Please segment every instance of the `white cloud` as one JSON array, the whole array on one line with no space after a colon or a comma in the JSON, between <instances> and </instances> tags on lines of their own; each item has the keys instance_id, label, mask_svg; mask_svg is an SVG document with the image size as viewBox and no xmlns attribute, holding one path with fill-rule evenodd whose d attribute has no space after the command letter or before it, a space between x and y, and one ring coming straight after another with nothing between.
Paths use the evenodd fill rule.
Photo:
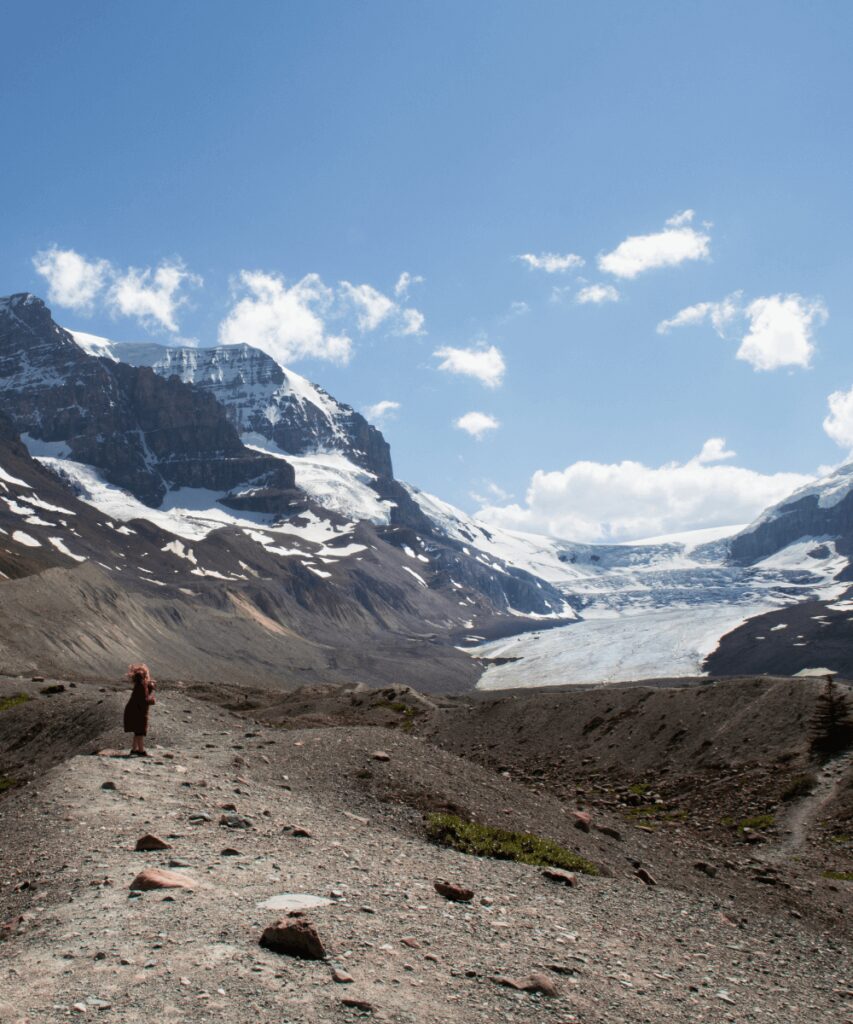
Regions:
<instances>
[{"instance_id":1,"label":"white cloud","mask_svg":"<svg viewBox=\"0 0 853 1024\"><path fill-rule=\"evenodd\" d=\"M697 325L709 319L717 333L722 337L726 336L727 328L742 312L740 304L742 292L737 291L718 302L701 302L685 308L676 313L674 317L660 322L657 326L657 333L664 334L675 328Z\"/></svg>"},{"instance_id":2,"label":"white cloud","mask_svg":"<svg viewBox=\"0 0 853 1024\"><path fill-rule=\"evenodd\" d=\"M508 316L511 317L526 315L530 311L530 307L528 303L524 301L513 301L510 305Z\"/></svg>"},{"instance_id":3,"label":"white cloud","mask_svg":"<svg viewBox=\"0 0 853 1024\"><path fill-rule=\"evenodd\" d=\"M433 352L434 356L442 360L438 368L446 372L474 377L487 387L497 388L502 382L506 367L502 354L493 344L487 348L465 348L443 347Z\"/></svg>"},{"instance_id":4,"label":"white cloud","mask_svg":"<svg viewBox=\"0 0 853 1024\"><path fill-rule=\"evenodd\" d=\"M708 258L710 251L710 235L685 225L694 216L691 210L671 217L662 231L645 235L629 236L612 251L599 257L598 264L600 269L620 278L631 279L646 271L657 268L677 265L686 261Z\"/></svg>"},{"instance_id":5,"label":"white cloud","mask_svg":"<svg viewBox=\"0 0 853 1024\"><path fill-rule=\"evenodd\" d=\"M347 281L341 281L341 289L343 297L351 302L357 308L357 321L359 329L363 332L371 331L375 329L395 311L397 307L394 301L368 284L364 284L356 286Z\"/></svg>"},{"instance_id":6,"label":"white cloud","mask_svg":"<svg viewBox=\"0 0 853 1024\"><path fill-rule=\"evenodd\" d=\"M542 533L583 542L622 541L701 528L749 522L771 504L778 502L813 478L793 473L764 474L731 465L709 464L708 457L727 458L722 439L709 439L698 456L682 464L671 463L655 468L630 460L609 464L586 461L577 462L560 471L537 471L531 479L524 503L485 507L477 514L488 523L514 529Z\"/></svg>"},{"instance_id":7,"label":"white cloud","mask_svg":"<svg viewBox=\"0 0 853 1024\"><path fill-rule=\"evenodd\" d=\"M347 281L341 281L340 286L340 297L345 306L350 305L355 308L358 328L362 333L371 332L387 321L392 321L394 325L393 333L406 336L424 333L423 328L425 318L421 312L413 308L402 308L390 298L369 284L354 285Z\"/></svg>"},{"instance_id":8,"label":"white cloud","mask_svg":"<svg viewBox=\"0 0 853 1024\"><path fill-rule=\"evenodd\" d=\"M244 343L261 349L282 364L309 357L345 364L351 359L352 340L346 334L329 334L324 318L331 307L334 295L317 274L308 274L290 287L277 275L256 271L240 272L238 288L243 292L219 327L219 340L222 345Z\"/></svg>"},{"instance_id":9,"label":"white cloud","mask_svg":"<svg viewBox=\"0 0 853 1024\"><path fill-rule=\"evenodd\" d=\"M481 506L486 505L496 500L502 502L507 502L511 500L513 495L497 484L491 481L484 481L486 494L475 491L469 492L471 498Z\"/></svg>"},{"instance_id":10,"label":"white cloud","mask_svg":"<svg viewBox=\"0 0 853 1024\"><path fill-rule=\"evenodd\" d=\"M828 316L826 308L820 300L808 301L796 294L757 298L746 307L746 314L750 322L749 331L744 337L737 352L737 358L749 362L755 370L772 370L784 366L809 367L814 348L812 333L814 325L825 322Z\"/></svg>"},{"instance_id":11,"label":"white cloud","mask_svg":"<svg viewBox=\"0 0 853 1024\"><path fill-rule=\"evenodd\" d=\"M661 321L657 326L658 333L664 334L676 328L696 325L709 320L719 336L725 338L730 334L733 323L746 321L745 333L736 354L738 358L747 362L756 370L771 370L786 366L809 367L815 348L813 338L814 328L827 320L828 313L824 304L819 300L807 300L796 294L757 297L744 307L741 292L735 292L719 302L702 302L682 309L671 318Z\"/></svg>"},{"instance_id":12,"label":"white cloud","mask_svg":"<svg viewBox=\"0 0 853 1024\"><path fill-rule=\"evenodd\" d=\"M396 332L404 336L424 334L423 326L425 321L424 315L416 309L412 308L407 308L400 311L400 324Z\"/></svg>"},{"instance_id":13,"label":"white cloud","mask_svg":"<svg viewBox=\"0 0 853 1024\"><path fill-rule=\"evenodd\" d=\"M695 461L701 464L707 464L731 459L736 457L736 452L732 450L727 450L725 446L725 439L720 437L712 437L705 441L700 453L695 457Z\"/></svg>"},{"instance_id":14,"label":"white cloud","mask_svg":"<svg viewBox=\"0 0 853 1024\"><path fill-rule=\"evenodd\" d=\"M175 315L178 309L187 299L179 294L184 284L201 285L203 280L188 271L180 261L161 263L155 270L131 268L124 272L116 275L105 300L113 313L135 317L148 326L161 327L173 333L179 330Z\"/></svg>"},{"instance_id":15,"label":"white cloud","mask_svg":"<svg viewBox=\"0 0 853 1024\"><path fill-rule=\"evenodd\" d=\"M401 408L401 404L397 401L383 400L375 404L365 407L363 411L365 416L369 420L378 422L390 417L394 414Z\"/></svg>"},{"instance_id":16,"label":"white cloud","mask_svg":"<svg viewBox=\"0 0 853 1024\"><path fill-rule=\"evenodd\" d=\"M823 427L828 436L837 444L848 451L853 451L853 386L848 391L835 391L828 396L829 415L823 420Z\"/></svg>"},{"instance_id":17,"label":"white cloud","mask_svg":"<svg viewBox=\"0 0 853 1024\"><path fill-rule=\"evenodd\" d=\"M420 284L424 282L424 278L419 275L413 275L406 271L402 272L395 285L394 292L395 296L402 299L407 298L411 285Z\"/></svg>"},{"instance_id":18,"label":"white cloud","mask_svg":"<svg viewBox=\"0 0 853 1024\"><path fill-rule=\"evenodd\" d=\"M692 222L696 213L691 209L687 209L672 216L666 220L665 224L669 227L681 227Z\"/></svg>"},{"instance_id":19,"label":"white cloud","mask_svg":"<svg viewBox=\"0 0 853 1024\"><path fill-rule=\"evenodd\" d=\"M578 255L570 253L562 255L554 253L542 253L538 255L528 253L518 255L517 259L527 263L531 269L540 269L548 273L558 273L583 266L585 261Z\"/></svg>"},{"instance_id":20,"label":"white cloud","mask_svg":"<svg viewBox=\"0 0 853 1024\"><path fill-rule=\"evenodd\" d=\"M599 304L618 301L620 297L618 290L613 285L593 284L580 289L576 297L576 302L583 304Z\"/></svg>"},{"instance_id":21,"label":"white cloud","mask_svg":"<svg viewBox=\"0 0 853 1024\"><path fill-rule=\"evenodd\" d=\"M491 415L476 411L471 411L458 418L455 422L455 427L468 433L477 440L481 440L487 432L497 429L500 425L498 420Z\"/></svg>"},{"instance_id":22,"label":"white cloud","mask_svg":"<svg viewBox=\"0 0 853 1024\"><path fill-rule=\"evenodd\" d=\"M89 260L72 249L63 250L55 246L37 253L32 260L35 270L48 281L48 300L61 306L79 311L91 311L95 299L106 283L111 271L110 263L104 259Z\"/></svg>"}]
</instances>

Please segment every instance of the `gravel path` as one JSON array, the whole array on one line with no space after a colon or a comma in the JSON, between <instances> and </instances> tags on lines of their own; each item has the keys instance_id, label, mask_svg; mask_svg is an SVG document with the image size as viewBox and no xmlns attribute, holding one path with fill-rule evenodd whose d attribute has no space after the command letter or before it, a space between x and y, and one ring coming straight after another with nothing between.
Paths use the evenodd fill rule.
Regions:
<instances>
[{"instance_id":1,"label":"gravel path","mask_svg":"<svg viewBox=\"0 0 853 1024\"><path fill-rule=\"evenodd\" d=\"M643 884L626 871L615 878L580 877L577 889L554 885L535 867L468 857L430 845L422 837L416 810L353 784L350 772L334 771L340 757L377 776L386 766L370 756L381 745L390 752L389 768L427 771L428 744L380 729L285 731L249 725L227 711L170 693L157 703L150 759L76 755L1 801L3 903L26 911L0 947L0 1020L34 1024L93 1016L117 1024L199 1022L302 1024L372 1019L397 1024L536 1022L595 1024L641 1024L808 1021L814 1024L850 1021L851 949L786 914L751 915L748 921L710 896ZM262 929L282 914L257 905L285 892L325 897L330 903L306 911L330 953L325 962L300 961L258 946ZM129 884L143 867L171 868L196 880L195 888L130 894ZM522 978L542 971L558 989L557 997L511 990L491 980L499 974ZM437 877L461 883L476 891L471 904L450 903L433 890ZM134 853L135 840L150 831L168 840L171 850ZM232 829L218 823L231 803L252 827ZM332 980L336 967L355 979L345 985ZM370 1010L344 1005L344 998L370 1004ZM295 837L290 826L304 827L311 837ZM120 743L119 734L107 734L98 743Z\"/></svg>"}]
</instances>

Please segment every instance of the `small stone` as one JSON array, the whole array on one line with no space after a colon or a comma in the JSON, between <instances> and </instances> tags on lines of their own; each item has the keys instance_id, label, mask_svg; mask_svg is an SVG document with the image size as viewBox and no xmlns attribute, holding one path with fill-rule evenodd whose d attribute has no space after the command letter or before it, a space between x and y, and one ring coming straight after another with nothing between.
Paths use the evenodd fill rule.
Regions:
<instances>
[{"instance_id":1,"label":"small stone","mask_svg":"<svg viewBox=\"0 0 853 1024\"><path fill-rule=\"evenodd\" d=\"M73 1003L72 1008L73 1010L79 1013L84 1014L88 1012L87 1006L83 1003Z\"/></svg>"},{"instance_id":2,"label":"small stone","mask_svg":"<svg viewBox=\"0 0 853 1024\"><path fill-rule=\"evenodd\" d=\"M576 887L578 883L577 877L574 873L557 868L548 867L542 870L543 877L555 882L571 887Z\"/></svg>"},{"instance_id":3,"label":"small stone","mask_svg":"<svg viewBox=\"0 0 853 1024\"><path fill-rule=\"evenodd\" d=\"M574 827L584 832L589 833L591 830L591 816L588 812L582 811L573 811L572 813L574 820Z\"/></svg>"},{"instance_id":4,"label":"small stone","mask_svg":"<svg viewBox=\"0 0 853 1024\"><path fill-rule=\"evenodd\" d=\"M540 972L534 972L525 978L519 979L501 975L493 976L491 979L494 983L520 991L539 993L546 996L555 997L559 994L559 990L552 980Z\"/></svg>"},{"instance_id":5,"label":"small stone","mask_svg":"<svg viewBox=\"0 0 853 1024\"><path fill-rule=\"evenodd\" d=\"M371 758L376 761L383 762L388 762L391 760L390 755L386 752L382 750L378 750L371 753Z\"/></svg>"},{"instance_id":6,"label":"small stone","mask_svg":"<svg viewBox=\"0 0 853 1024\"><path fill-rule=\"evenodd\" d=\"M702 861L694 863L694 869L699 872L704 874L711 878L715 877L717 873L717 869L715 865Z\"/></svg>"},{"instance_id":7,"label":"small stone","mask_svg":"<svg viewBox=\"0 0 853 1024\"><path fill-rule=\"evenodd\" d=\"M348 984L353 982L354 978L345 970L338 968L334 968L332 971L332 980L337 983L342 984Z\"/></svg>"},{"instance_id":8,"label":"small stone","mask_svg":"<svg viewBox=\"0 0 853 1024\"><path fill-rule=\"evenodd\" d=\"M312 838L312 834L311 831L304 827L300 826L284 826L282 831L288 833L292 836L298 838Z\"/></svg>"},{"instance_id":9,"label":"small stone","mask_svg":"<svg viewBox=\"0 0 853 1024\"><path fill-rule=\"evenodd\" d=\"M101 784L101 789L107 791L115 791L117 788L115 782L108 780Z\"/></svg>"},{"instance_id":10,"label":"small stone","mask_svg":"<svg viewBox=\"0 0 853 1024\"><path fill-rule=\"evenodd\" d=\"M373 1007L371 1003L364 999L353 997L344 997L341 1001L342 1005L360 1010L368 1013L373 1011Z\"/></svg>"},{"instance_id":11,"label":"small stone","mask_svg":"<svg viewBox=\"0 0 853 1024\"><path fill-rule=\"evenodd\" d=\"M227 827L233 829L249 829L252 827L249 819L232 812L229 812L222 815L219 822L220 826Z\"/></svg>"},{"instance_id":12,"label":"small stone","mask_svg":"<svg viewBox=\"0 0 853 1024\"><path fill-rule=\"evenodd\" d=\"M656 881L646 869L641 867L635 872L635 876L649 886L653 886L657 884Z\"/></svg>"},{"instance_id":13,"label":"small stone","mask_svg":"<svg viewBox=\"0 0 853 1024\"><path fill-rule=\"evenodd\" d=\"M596 831L617 841L622 841L622 834L616 829L610 826L604 825L594 825Z\"/></svg>"},{"instance_id":14,"label":"small stone","mask_svg":"<svg viewBox=\"0 0 853 1024\"><path fill-rule=\"evenodd\" d=\"M103 951L99 951L94 954L93 960L100 961L106 959L107 954Z\"/></svg>"},{"instance_id":15,"label":"small stone","mask_svg":"<svg viewBox=\"0 0 853 1024\"><path fill-rule=\"evenodd\" d=\"M422 948L421 944L415 937L411 936L407 936L400 939L401 943L409 948L416 949Z\"/></svg>"},{"instance_id":16,"label":"small stone","mask_svg":"<svg viewBox=\"0 0 853 1024\"><path fill-rule=\"evenodd\" d=\"M220 855L224 857L232 857L241 855L237 849L229 847L227 847L222 850Z\"/></svg>"},{"instance_id":17,"label":"small stone","mask_svg":"<svg viewBox=\"0 0 853 1024\"><path fill-rule=\"evenodd\" d=\"M469 902L473 899L474 893L473 891L464 887L439 879L434 882L434 887L437 893L438 893L450 901L459 902Z\"/></svg>"},{"instance_id":18,"label":"small stone","mask_svg":"<svg viewBox=\"0 0 853 1024\"><path fill-rule=\"evenodd\" d=\"M278 953L308 960L323 960L326 954L323 944L313 924L304 917L293 914L265 928L260 940L260 945Z\"/></svg>"},{"instance_id":19,"label":"small stone","mask_svg":"<svg viewBox=\"0 0 853 1024\"><path fill-rule=\"evenodd\" d=\"M151 833L144 835L137 840L135 847L135 851L158 851L172 849L171 844Z\"/></svg>"},{"instance_id":20,"label":"small stone","mask_svg":"<svg viewBox=\"0 0 853 1024\"><path fill-rule=\"evenodd\" d=\"M193 889L198 888L198 883L191 877L167 870L152 868L139 873L130 885L130 890L145 891L167 888L180 888Z\"/></svg>"}]
</instances>

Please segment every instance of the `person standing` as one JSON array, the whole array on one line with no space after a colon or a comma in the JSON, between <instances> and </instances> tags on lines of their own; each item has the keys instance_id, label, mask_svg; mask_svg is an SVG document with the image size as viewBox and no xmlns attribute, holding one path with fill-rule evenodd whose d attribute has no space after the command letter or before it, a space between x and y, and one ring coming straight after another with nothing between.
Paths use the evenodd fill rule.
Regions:
<instances>
[{"instance_id":1,"label":"person standing","mask_svg":"<svg viewBox=\"0 0 853 1024\"><path fill-rule=\"evenodd\" d=\"M144 748L144 740L148 730L149 709L155 702L154 692L155 683L146 664L134 664L129 667L127 677L132 685L132 691L124 711L124 731L132 733L133 738L130 756L148 756Z\"/></svg>"}]
</instances>

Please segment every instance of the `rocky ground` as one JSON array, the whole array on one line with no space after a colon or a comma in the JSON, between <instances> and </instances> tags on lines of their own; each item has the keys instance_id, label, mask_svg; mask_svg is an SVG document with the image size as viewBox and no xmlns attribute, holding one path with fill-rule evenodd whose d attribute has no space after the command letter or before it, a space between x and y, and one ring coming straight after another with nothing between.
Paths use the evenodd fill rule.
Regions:
<instances>
[{"instance_id":1,"label":"rocky ground","mask_svg":"<svg viewBox=\"0 0 853 1024\"><path fill-rule=\"evenodd\" d=\"M622 769L587 751L586 778L575 786L524 761L535 749L498 728L490 705L488 730L473 703L420 697L412 692L313 688L288 698L287 710L260 692L223 688L162 688L153 712L148 759L128 758L119 721L125 695L110 687L1 680L0 700L23 691L31 698L0 711L0 774L9 781L0 809L0 1020L35 1024L91 1016L110 1021L339 1022L373 1019L396 1024L503 1021L602 1024L851 1021L850 882L824 878L809 858L812 824L829 814L849 766L830 764L811 804L794 802L755 844L739 829L704 830L683 817L665 823L630 809L665 805L645 764L639 806ZM462 855L427 841L422 815L448 809L478 821L550 836L600 866L601 876L578 875L574 888L549 880L538 867ZM305 913L326 949L324 960L300 960L259 946L263 930L287 912L260 904L287 895L307 897ZM130 885L150 867L175 871L190 887L137 892ZM474 890L471 902L451 902L434 889L439 878ZM150 832L170 848L137 853L136 840ZM606 771L614 777L606 792L591 785L589 777ZM579 806L591 814L590 832L575 827ZM530 982L540 991L519 991L496 979ZM514 724L529 725L535 706L527 703ZM466 737L487 749L459 756ZM51 684L66 687L52 696L40 692Z\"/></svg>"}]
</instances>

